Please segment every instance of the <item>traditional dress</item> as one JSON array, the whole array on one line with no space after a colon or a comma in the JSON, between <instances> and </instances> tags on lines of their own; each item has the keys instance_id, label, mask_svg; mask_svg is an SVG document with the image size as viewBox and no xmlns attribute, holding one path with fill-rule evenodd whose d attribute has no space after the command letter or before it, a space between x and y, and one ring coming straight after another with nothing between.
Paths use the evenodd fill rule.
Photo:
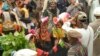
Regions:
<instances>
[{"instance_id":1,"label":"traditional dress","mask_svg":"<svg viewBox=\"0 0 100 56\"><path fill-rule=\"evenodd\" d=\"M89 25L87 29L81 28L76 28L74 29L70 27L71 22L70 24L70 22L66 22L65 24L64 22L64 26L63 24L62 28L67 31L72 30L72 29L77 31L81 33L82 35L81 41L82 45L85 45L83 46L87 47L88 51L88 56L92 56L93 54L93 40L94 34L93 30Z\"/></svg>"},{"instance_id":2,"label":"traditional dress","mask_svg":"<svg viewBox=\"0 0 100 56\"><path fill-rule=\"evenodd\" d=\"M93 12L95 8L100 6L99 1L100 0L93 0L92 4L91 5L90 12L89 15L90 13L89 17L91 23L93 21L97 18L95 18Z\"/></svg>"},{"instance_id":3,"label":"traditional dress","mask_svg":"<svg viewBox=\"0 0 100 56\"><path fill-rule=\"evenodd\" d=\"M94 22L90 23L90 25L93 29L95 34L94 39L94 49L93 47L94 53L93 51L94 56L96 56L100 55L100 49L99 51L100 47L99 49L100 45L99 43L100 41L100 18L97 18ZM94 15L96 16L100 16L100 7L97 7L94 11Z\"/></svg>"},{"instance_id":4,"label":"traditional dress","mask_svg":"<svg viewBox=\"0 0 100 56\"><path fill-rule=\"evenodd\" d=\"M72 45L68 52L68 56L86 56L87 55L86 52L87 52L85 47L78 43L73 45Z\"/></svg>"}]
</instances>

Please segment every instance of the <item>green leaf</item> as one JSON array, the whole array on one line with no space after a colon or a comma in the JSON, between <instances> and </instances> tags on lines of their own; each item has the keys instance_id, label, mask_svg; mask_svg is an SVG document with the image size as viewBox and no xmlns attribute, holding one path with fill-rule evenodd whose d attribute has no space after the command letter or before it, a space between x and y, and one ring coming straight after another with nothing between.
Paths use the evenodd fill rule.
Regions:
<instances>
[{"instance_id":1,"label":"green leaf","mask_svg":"<svg viewBox=\"0 0 100 56\"><path fill-rule=\"evenodd\" d=\"M63 40L61 39L60 38L59 44L61 47L65 47L63 46L65 45Z\"/></svg>"}]
</instances>

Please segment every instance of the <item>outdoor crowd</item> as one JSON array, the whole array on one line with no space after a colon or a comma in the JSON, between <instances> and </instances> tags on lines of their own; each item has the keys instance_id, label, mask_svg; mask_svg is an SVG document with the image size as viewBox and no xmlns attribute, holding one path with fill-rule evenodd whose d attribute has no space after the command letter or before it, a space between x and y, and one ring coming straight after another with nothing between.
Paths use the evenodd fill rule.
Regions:
<instances>
[{"instance_id":1,"label":"outdoor crowd","mask_svg":"<svg viewBox=\"0 0 100 56\"><path fill-rule=\"evenodd\" d=\"M97 7L93 12L94 17L95 15L96 20L92 22L88 21L90 20L89 15L89 8L88 3L84 0L48 0L0 0L0 35L2 36L5 34L9 34L10 32L14 33L17 32L21 32L23 28L24 29L26 37L24 38L29 42L30 46L30 49L23 49L17 50L14 54L13 52L13 56L93 56L93 42L96 38L100 37L100 7Z\"/></svg>"}]
</instances>

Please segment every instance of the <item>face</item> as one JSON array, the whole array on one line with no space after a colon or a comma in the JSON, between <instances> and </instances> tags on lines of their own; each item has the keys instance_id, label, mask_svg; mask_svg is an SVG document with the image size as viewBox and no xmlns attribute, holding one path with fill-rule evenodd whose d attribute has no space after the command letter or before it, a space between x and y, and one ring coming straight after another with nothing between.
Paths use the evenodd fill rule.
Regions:
<instances>
[{"instance_id":1,"label":"face","mask_svg":"<svg viewBox=\"0 0 100 56\"><path fill-rule=\"evenodd\" d=\"M61 28L62 26L60 22L59 21L56 25L57 28Z\"/></svg>"},{"instance_id":2,"label":"face","mask_svg":"<svg viewBox=\"0 0 100 56\"><path fill-rule=\"evenodd\" d=\"M34 36L30 39L31 40L29 41L34 43L35 41L35 37Z\"/></svg>"},{"instance_id":3,"label":"face","mask_svg":"<svg viewBox=\"0 0 100 56\"><path fill-rule=\"evenodd\" d=\"M71 4L75 4L75 0L70 0Z\"/></svg>"},{"instance_id":4,"label":"face","mask_svg":"<svg viewBox=\"0 0 100 56\"><path fill-rule=\"evenodd\" d=\"M55 2L51 2L50 5L51 9L55 9L56 7L56 3Z\"/></svg>"}]
</instances>

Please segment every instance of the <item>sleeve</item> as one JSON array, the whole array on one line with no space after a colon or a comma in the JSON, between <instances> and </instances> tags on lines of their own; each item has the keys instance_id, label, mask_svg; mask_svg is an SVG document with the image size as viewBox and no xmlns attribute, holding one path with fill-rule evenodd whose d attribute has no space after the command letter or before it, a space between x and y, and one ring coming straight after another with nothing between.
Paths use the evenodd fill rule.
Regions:
<instances>
[{"instance_id":1,"label":"sleeve","mask_svg":"<svg viewBox=\"0 0 100 56\"><path fill-rule=\"evenodd\" d=\"M66 31L72 30L72 28L71 26L70 28L71 24L70 22L65 22L62 27L62 29L64 29Z\"/></svg>"},{"instance_id":2,"label":"sleeve","mask_svg":"<svg viewBox=\"0 0 100 56\"><path fill-rule=\"evenodd\" d=\"M48 11L46 9L43 13L43 15L44 17L49 16L48 13Z\"/></svg>"},{"instance_id":3,"label":"sleeve","mask_svg":"<svg viewBox=\"0 0 100 56\"><path fill-rule=\"evenodd\" d=\"M83 3L81 2L80 1L78 7L77 5L78 10L82 10L83 8Z\"/></svg>"},{"instance_id":4,"label":"sleeve","mask_svg":"<svg viewBox=\"0 0 100 56\"><path fill-rule=\"evenodd\" d=\"M70 12L75 8L75 6L71 6L71 5L67 8L67 12L71 13Z\"/></svg>"}]
</instances>

